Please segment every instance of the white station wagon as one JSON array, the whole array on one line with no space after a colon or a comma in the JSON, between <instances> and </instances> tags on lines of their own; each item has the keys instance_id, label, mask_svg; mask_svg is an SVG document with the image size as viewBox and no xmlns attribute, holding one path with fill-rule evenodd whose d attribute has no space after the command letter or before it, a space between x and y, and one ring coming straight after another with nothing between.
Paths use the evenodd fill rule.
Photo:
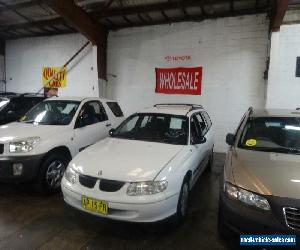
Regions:
<instances>
[{"instance_id":1,"label":"white station wagon","mask_svg":"<svg viewBox=\"0 0 300 250\"><path fill-rule=\"evenodd\" d=\"M98 98L72 97L52 97L41 102L29 111L20 121L0 126L0 181L8 181L21 182L34 180L37 191L48 193L59 191L62 177L65 170L69 162L74 156L85 148L101 139L107 137L111 128L117 126L124 120L122 112L117 102Z\"/></svg>"},{"instance_id":2,"label":"white station wagon","mask_svg":"<svg viewBox=\"0 0 300 250\"><path fill-rule=\"evenodd\" d=\"M62 189L65 202L73 207L86 212L111 219L136 222L153 222L162 220L173 215L179 221L185 217L188 207L189 192L206 166L211 165L213 157L213 132L211 120L202 106L189 104L160 104L129 116L119 127L110 131L111 136L93 145L77 155L69 164L62 181Z\"/></svg>"}]
</instances>

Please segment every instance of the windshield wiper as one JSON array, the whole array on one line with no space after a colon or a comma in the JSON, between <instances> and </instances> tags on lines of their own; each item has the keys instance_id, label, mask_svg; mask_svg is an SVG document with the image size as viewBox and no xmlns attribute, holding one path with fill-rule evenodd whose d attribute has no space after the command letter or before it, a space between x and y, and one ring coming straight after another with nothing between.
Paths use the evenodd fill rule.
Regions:
<instances>
[{"instance_id":1,"label":"windshield wiper","mask_svg":"<svg viewBox=\"0 0 300 250\"><path fill-rule=\"evenodd\" d=\"M34 123L36 121L34 120L28 120L26 121L21 121L19 122L30 123Z\"/></svg>"},{"instance_id":2,"label":"windshield wiper","mask_svg":"<svg viewBox=\"0 0 300 250\"><path fill-rule=\"evenodd\" d=\"M300 154L300 150L294 148L284 147L257 147L252 149L255 150L269 152L286 153L296 154Z\"/></svg>"}]
</instances>

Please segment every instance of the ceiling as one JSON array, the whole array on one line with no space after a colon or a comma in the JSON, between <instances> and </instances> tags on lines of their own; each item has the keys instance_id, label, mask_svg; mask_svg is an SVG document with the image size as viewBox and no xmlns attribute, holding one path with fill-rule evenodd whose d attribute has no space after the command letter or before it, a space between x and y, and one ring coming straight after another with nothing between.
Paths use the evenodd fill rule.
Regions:
<instances>
[{"instance_id":1,"label":"ceiling","mask_svg":"<svg viewBox=\"0 0 300 250\"><path fill-rule=\"evenodd\" d=\"M222 17L262 13L270 13L274 4L274 0L76 0L74 3L82 8L95 20L110 30L114 30L129 27L133 27L187 21L200 21L207 19ZM64 34L76 32L76 30L46 4L47 0L0 0L0 39L4 40L38 36ZM298 0L291 0L293 5L298 4Z\"/></svg>"}]
</instances>

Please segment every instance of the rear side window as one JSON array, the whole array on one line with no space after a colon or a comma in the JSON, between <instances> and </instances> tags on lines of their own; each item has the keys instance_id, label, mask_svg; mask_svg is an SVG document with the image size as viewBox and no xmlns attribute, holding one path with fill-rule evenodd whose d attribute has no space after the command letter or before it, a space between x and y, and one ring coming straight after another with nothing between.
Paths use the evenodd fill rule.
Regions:
<instances>
[{"instance_id":1,"label":"rear side window","mask_svg":"<svg viewBox=\"0 0 300 250\"><path fill-rule=\"evenodd\" d=\"M212 123L210 118L207 112L201 112L203 117L204 117L205 120L207 125L208 129L212 126Z\"/></svg>"},{"instance_id":2,"label":"rear side window","mask_svg":"<svg viewBox=\"0 0 300 250\"><path fill-rule=\"evenodd\" d=\"M203 118L200 114L199 112L197 115L196 113L196 117L200 126L202 136L203 136L207 133L208 129L208 128Z\"/></svg>"},{"instance_id":3,"label":"rear side window","mask_svg":"<svg viewBox=\"0 0 300 250\"><path fill-rule=\"evenodd\" d=\"M107 102L107 104L110 109L116 117L123 117L124 115L118 103L116 102Z\"/></svg>"}]
</instances>

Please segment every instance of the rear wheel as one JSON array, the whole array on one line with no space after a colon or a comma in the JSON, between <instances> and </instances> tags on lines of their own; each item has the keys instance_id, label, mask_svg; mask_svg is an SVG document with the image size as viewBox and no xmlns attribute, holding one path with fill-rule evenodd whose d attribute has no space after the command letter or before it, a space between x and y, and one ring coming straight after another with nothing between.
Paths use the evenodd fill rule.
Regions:
<instances>
[{"instance_id":1,"label":"rear wheel","mask_svg":"<svg viewBox=\"0 0 300 250\"><path fill-rule=\"evenodd\" d=\"M35 188L37 192L44 194L49 194L56 193L60 191L60 186L62 178L68 163L68 161L62 154L58 153L52 153L44 159L35 183Z\"/></svg>"}]
</instances>

